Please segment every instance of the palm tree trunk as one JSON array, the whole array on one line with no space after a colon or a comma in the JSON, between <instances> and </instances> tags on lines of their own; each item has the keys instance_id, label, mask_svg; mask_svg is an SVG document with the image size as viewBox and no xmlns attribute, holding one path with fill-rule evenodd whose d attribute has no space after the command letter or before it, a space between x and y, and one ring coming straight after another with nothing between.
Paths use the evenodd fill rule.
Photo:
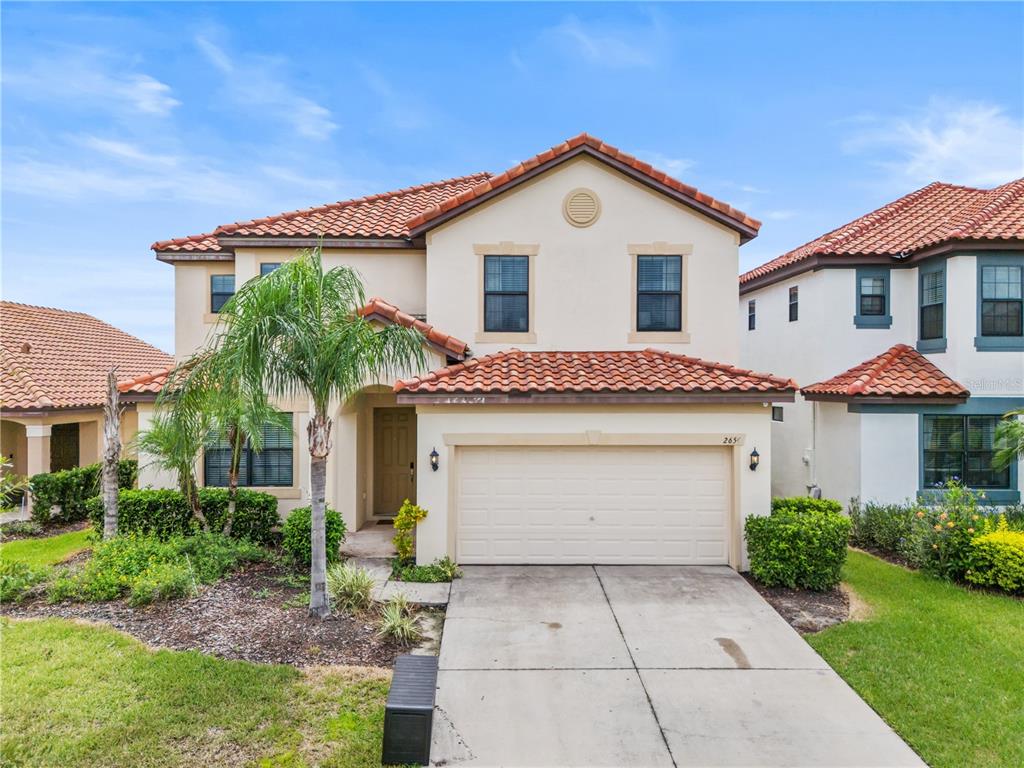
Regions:
<instances>
[{"instance_id":1,"label":"palm tree trunk","mask_svg":"<svg viewBox=\"0 0 1024 768\"><path fill-rule=\"evenodd\" d=\"M232 450L228 478L228 499L227 514L222 526L222 535L230 536L235 512L241 456L241 448L240 431L235 427L228 429L228 438Z\"/></svg>"},{"instance_id":2,"label":"palm tree trunk","mask_svg":"<svg viewBox=\"0 0 1024 768\"><path fill-rule=\"evenodd\" d=\"M183 471L179 471L180 485L180 489L190 506L194 518L199 522L202 529L205 532L209 531L209 524L201 509L198 492L198 487L194 476L188 475Z\"/></svg>"},{"instance_id":3,"label":"palm tree trunk","mask_svg":"<svg viewBox=\"0 0 1024 768\"><path fill-rule=\"evenodd\" d=\"M311 551L310 614L323 618L329 615L330 610L326 586L326 573L325 494L327 457L331 447L331 420L324 414L317 411L311 419L307 428L311 458Z\"/></svg>"},{"instance_id":4,"label":"palm tree trunk","mask_svg":"<svg viewBox=\"0 0 1024 768\"><path fill-rule=\"evenodd\" d=\"M108 373L108 391L104 406L104 456L101 474L101 485L104 510L104 525L103 538L107 539L117 535L118 525L118 468L121 450L120 441L120 419L119 396L115 373L112 367Z\"/></svg>"}]
</instances>

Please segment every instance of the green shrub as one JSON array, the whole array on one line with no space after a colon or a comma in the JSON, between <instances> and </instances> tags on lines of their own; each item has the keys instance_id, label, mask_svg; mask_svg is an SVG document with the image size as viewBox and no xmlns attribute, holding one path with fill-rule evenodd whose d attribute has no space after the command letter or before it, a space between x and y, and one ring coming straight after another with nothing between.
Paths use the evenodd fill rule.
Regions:
<instances>
[{"instance_id":1,"label":"green shrub","mask_svg":"<svg viewBox=\"0 0 1024 768\"><path fill-rule=\"evenodd\" d=\"M44 525L52 521L63 523L74 522L86 519L89 513L87 502L100 493L101 464L97 463L51 473L37 474L30 479L33 499L32 519ZM138 465L136 460L122 460L118 467L118 486L123 489L133 488L137 480ZM60 508L54 515L54 507Z\"/></svg>"},{"instance_id":2,"label":"green shrub","mask_svg":"<svg viewBox=\"0 0 1024 768\"><path fill-rule=\"evenodd\" d=\"M192 572L187 563L175 562L158 562L151 565L133 581L128 601L135 606L178 598L195 592L195 584Z\"/></svg>"},{"instance_id":3,"label":"green shrub","mask_svg":"<svg viewBox=\"0 0 1024 768\"><path fill-rule=\"evenodd\" d=\"M904 504L881 504L873 502L861 503L854 498L848 508L852 526L851 533L851 543L856 546L876 549L899 556L916 566L920 561L920 543L916 523L916 514L922 508L918 505Z\"/></svg>"},{"instance_id":4,"label":"green shrub","mask_svg":"<svg viewBox=\"0 0 1024 768\"><path fill-rule=\"evenodd\" d=\"M836 500L806 496L795 496L793 497L773 497L771 504L772 513L790 512L800 514L811 512L829 512L839 514L843 512L842 505Z\"/></svg>"},{"instance_id":5,"label":"green shrub","mask_svg":"<svg viewBox=\"0 0 1024 768\"><path fill-rule=\"evenodd\" d=\"M404 563L397 557L392 559L392 579L406 582L433 583L450 582L462 576L462 572L454 561L446 556L426 565L420 565Z\"/></svg>"},{"instance_id":6,"label":"green shrub","mask_svg":"<svg viewBox=\"0 0 1024 768\"><path fill-rule=\"evenodd\" d=\"M178 535L186 535L198 531L200 525L194 518L188 501L179 491L166 489L121 490L118 505L118 533L152 534L162 538ZM276 537L275 528L280 522L277 511L277 499L270 494L244 489L238 489L235 515L231 531L231 538L248 540L265 545L273 543ZM222 488L201 488L199 492L200 506L213 532L221 531L227 509L227 490ZM96 497L88 502L89 517L95 529L101 533L103 526L103 510L101 497Z\"/></svg>"},{"instance_id":7,"label":"green shrub","mask_svg":"<svg viewBox=\"0 0 1024 768\"><path fill-rule=\"evenodd\" d=\"M43 527L37 522L33 520L16 520L0 524L0 534L4 537L31 537L40 535L43 531Z\"/></svg>"},{"instance_id":8,"label":"green shrub","mask_svg":"<svg viewBox=\"0 0 1024 768\"><path fill-rule=\"evenodd\" d=\"M283 548L299 564L308 566L311 562L311 507L301 507L293 510L288 516L283 527ZM340 556L340 546L345 536L346 530L340 514L327 507L325 515L326 551L328 563L336 562Z\"/></svg>"},{"instance_id":9,"label":"green shrub","mask_svg":"<svg viewBox=\"0 0 1024 768\"><path fill-rule=\"evenodd\" d=\"M366 569L339 563L331 566L327 572L327 589L336 606L346 613L354 614L364 610L369 607L372 601L372 593L374 585L374 580L372 576Z\"/></svg>"},{"instance_id":10,"label":"green shrub","mask_svg":"<svg viewBox=\"0 0 1024 768\"><path fill-rule=\"evenodd\" d=\"M124 534L152 535L161 538L187 534L197 530L189 503L179 491L168 489L121 490L118 501L118 533ZM89 516L95 530L100 534L103 529L103 505L100 496L89 501Z\"/></svg>"},{"instance_id":11,"label":"green shrub","mask_svg":"<svg viewBox=\"0 0 1024 768\"><path fill-rule=\"evenodd\" d=\"M397 594L381 607L381 619L378 632L378 636L393 640L402 645L409 645L419 640L421 635L417 627L415 617L405 596L401 594Z\"/></svg>"},{"instance_id":12,"label":"green shrub","mask_svg":"<svg viewBox=\"0 0 1024 768\"><path fill-rule=\"evenodd\" d=\"M232 538L249 540L261 544L268 545L274 543L277 537L276 529L280 526L281 522L278 512L278 499L268 493L239 488L236 497L236 507L230 534ZM200 506L209 523L212 531L222 530L227 513L229 492L226 488L205 487L199 490Z\"/></svg>"},{"instance_id":13,"label":"green shrub","mask_svg":"<svg viewBox=\"0 0 1024 768\"><path fill-rule=\"evenodd\" d=\"M0 603L20 602L28 591L47 577L49 569L30 566L22 561L6 560L0 560Z\"/></svg>"},{"instance_id":14,"label":"green shrub","mask_svg":"<svg viewBox=\"0 0 1024 768\"><path fill-rule=\"evenodd\" d=\"M409 499L405 499L393 522L393 527L396 532L392 540L397 552L399 561L404 562L410 561L414 554L414 540L412 534L419 522L427 516L427 510L411 503Z\"/></svg>"},{"instance_id":15,"label":"green shrub","mask_svg":"<svg viewBox=\"0 0 1024 768\"><path fill-rule=\"evenodd\" d=\"M167 599L185 594L197 583L211 583L245 562L263 559L265 551L250 542L233 540L214 533L203 533L194 536L163 539L153 535L124 534L101 542L93 549L93 556L80 573L60 575L49 587L48 598L52 603L67 599L89 601L107 601L129 593L132 604L140 604L155 599Z\"/></svg>"},{"instance_id":16,"label":"green shrub","mask_svg":"<svg viewBox=\"0 0 1024 768\"><path fill-rule=\"evenodd\" d=\"M1008 505L1002 509L1002 514L1006 519L1011 530L1024 531L1024 504L1016 504L1012 505Z\"/></svg>"},{"instance_id":17,"label":"green shrub","mask_svg":"<svg viewBox=\"0 0 1024 768\"><path fill-rule=\"evenodd\" d=\"M965 574L967 581L981 586L998 587L1010 593L1024 593L1024 532L1009 530L1004 521L1001 529L973 538L970 547L969 566Z\"/></svg>"},{"instance_id":18,"label":"green shrub","mask_svg":"<svg viewBox=\"0 0 1024 768\"><path fill-rule=\"evenodd\" d=\"M798 498L773 500L771 515L766 517L748 516L745 527L745 533L752 574L758 581L769 586L799 587L822 591L834 588L839 582L841 569L846 557L847 543L851 526L849 519L841 513L841 506L836 501Z\"/></svg>"}]
</instances>

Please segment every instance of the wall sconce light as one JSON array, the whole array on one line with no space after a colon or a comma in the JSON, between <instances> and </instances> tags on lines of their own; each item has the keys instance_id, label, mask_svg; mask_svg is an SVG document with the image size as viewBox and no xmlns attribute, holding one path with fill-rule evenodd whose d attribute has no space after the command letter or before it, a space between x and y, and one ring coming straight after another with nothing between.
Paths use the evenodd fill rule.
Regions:
<instances>
[{"instance_id":1,"label":"wall sconce light","mask_svg":"<svg viewBox=\"0 0 1024 768\"><path fill-rule=\"evenodd\" d=\"M749 467L751 471L756 471L759 464L760 456L756 448L750 453L750 462Z\"/></svg>"},{"instance_id":2,"label":"wall sconce light","mask_svg":"<svg viewBox=\"0 0 1024 768\"><path fill-rule=\"evenodd\" d=\"M437 471L439 467L439 455L435 447L429 455L431 469L434 471Z\"/></svg>"}]
</instances>

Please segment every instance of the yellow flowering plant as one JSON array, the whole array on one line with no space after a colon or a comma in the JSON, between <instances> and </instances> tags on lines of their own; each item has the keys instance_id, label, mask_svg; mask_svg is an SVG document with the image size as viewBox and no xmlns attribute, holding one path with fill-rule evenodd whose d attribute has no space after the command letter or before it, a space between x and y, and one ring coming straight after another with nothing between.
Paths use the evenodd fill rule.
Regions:
<instances>
[{"instance_id":1,"label":"yellow flowering plant","mask_svg":"<svg viewBox=\"0 0 1024 768\"><path fill-rule=\"evenodd\" d=\"M922 508L916 518L920 548L920 566L925 570L945 579L962 581L970 565L970 546L979 529L984 533L991 520L978 512L978 503L981 495L964 486L959 480L953 479L946 483L940 495L935 495L936 506Z\"/></svg>"}]
</instances>

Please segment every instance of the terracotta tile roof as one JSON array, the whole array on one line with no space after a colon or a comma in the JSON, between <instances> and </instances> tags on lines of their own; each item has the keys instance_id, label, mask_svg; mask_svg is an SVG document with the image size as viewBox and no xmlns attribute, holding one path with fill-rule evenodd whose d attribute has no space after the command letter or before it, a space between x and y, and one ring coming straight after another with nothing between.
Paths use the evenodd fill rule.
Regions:
<instances>
[{"instance_id":1,"label":"terracotta tile roof","mask_svg":"<svg viewBox=\"0 0 1024 768\"><path fill-rule=\"evenodd\" d=\"M589 149L590 153L621 163L642 174L656 183L716 212L745 231L748 237L755 237L761 223L742 212L698 190L671 177L648 164L586 133L582 133L531 158L497 175L481 181L469 189L436 204L432 207L421 212L408 222L408 229L414 233L425 225L448 212L469 204L487 194L514 183L520 177L538 167L555 162L566 155L581 148Z\"/></svg>"},{"instance_id":2,"label":"terracotta tile roof","mask_svg":"<svg viewBox=\"0 0 1024 768\"><path fill-rule=\"evenodd\" d=\"M156 242L151 245L151 249L158 252L203 253L216 253L227 252L227 250L221 247L214 233L201 234Z\"/></svg>"},{"instance_id":3,"label":"terracotta tile roof","mask_svg":"<svg viewBox=\"0 0 1024 768\"><path fill-rule=\"evenodd\" d=\"M640 351L564 352L553 351L531 352L510 349L447 367L423 376L396 382L395 391L406 393L754 393L775 394L796 391L797 385L792 380L742 369L727 365L650 349Z\"/></svg>"},{"instance_id":4,"label":"terracotta tile roof","mask_svg":"<svg viewBox=\"0 0 1024 768\"><path fill-rule=\"evenodd\" d=\"M408 238L409 234L407 222L422 211L463 192L489 177L488 172L469 175L281 214L253 220L221 225L212 233L156 242L150 248L158 252L211 252L224 250L217 240L218 236L249 237Z\"/></svg>"},{"instance_id":5,"label":"terracotta tile roof","mask_svg":"<svg viewBox=\"0 0 1024 768\"><path fill-rule=\"evenodd\" d=\"M374 297L360 310L360 315L369 319L375 319L390 323L395 323L410 328L414 328L422 334L430 344L452 357L461 359L465 357L468 351L468 344L452 336L445 334L423 320L403 312L398 308L382 299Z\"/></svg>"},{"instance_id":6,"label":"terracotta tile roof","mask_svg":"<svg viewBox=\"0 0 1024 768\"><path fill-rule=\"evenodd\" d=\"M907 398L936 397L966 399L970 394L968 390L948 376L915 349L905 344L897 344L881 354L827 380L804 387L800 391L809 399L819 399L815 396Z\"/></svg>"},{"instance_id":7,"label":"terracotta tile roof","mask_svg":"<svg viewBox=\"0 0 1024 768\"><path fill-rule=\"evenodd\" d=\"M118 382L118 389L121 393L133 395L142 395L159 394L165 385L172 368L166 367L136 377Z\"/></svg>"},{"instance_id":8,"label":"terracotta tile roof","mask_svg":"<svg viewBox=\"0 0 1024 768\"><path fill-rule=\"evenodd\" d=\"M957 241L997 240L1024 241L1024 178L990 189L980 189L936 182L903 197L745 273L739 277L742 284L814 257L879 255L898 256Z\"/></svg>"},{"instance_id":9,"label":"terracotta tile roof","mask_svg":"<svg viewBox=\"0 0 1024 768\"><path fill-rule=\"evenodd\" d=\"M173 364L172 356L88 314L0 301L0 405L4 409L39 409L100 406L105 399L107 370L116 365L118 377L135 377Z\"/></svg>"}]
</instances>

